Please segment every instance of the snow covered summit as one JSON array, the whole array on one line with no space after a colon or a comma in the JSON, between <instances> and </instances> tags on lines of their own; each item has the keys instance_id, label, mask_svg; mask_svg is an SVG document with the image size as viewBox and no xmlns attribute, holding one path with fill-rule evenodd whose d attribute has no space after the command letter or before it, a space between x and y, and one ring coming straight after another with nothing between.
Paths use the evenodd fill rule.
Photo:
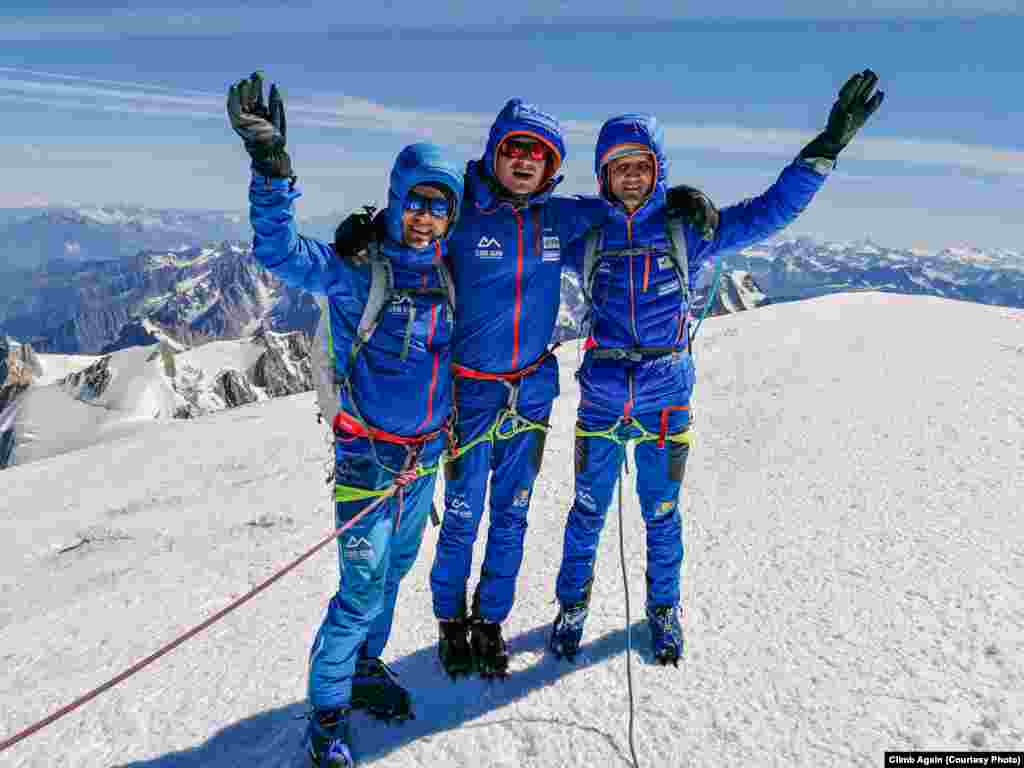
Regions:
<instances>
[{"instance_id":1,"label":"snow covered summit","mask_svg":"<svg viewBox=\"0 0 1024 768\"><path fill-rule=\"evenodd\" d=\"M699 376L694 404L697 435L682 493L687 545L683 603L688 651L680 670L653 666L644 654L644 530L627 477L625 551L633 610L638 749L642 766L785 765L876 766L886 749L1020 750L1024 733L1024 621L1020 609L1024 482L1024 312L932 298L865 293L831 296L708 320L696 351ZM330 452L314 416L312 392L183 420L149 422L148 428L0 472L0 681L0 740L37 721L194 626L323 538L334 526L323 466ZM402 592L387 658L412 692L419 719L396 728L360 718L354 747L363 767L541 768L628 764L624 613L614 509L600 547L591 614L577 664L558 662L544 652L566 511L571 500L576 349L560 349L562 395L555 403L547 454L534 495L516 606L505 629L513 656L508 682L448 681L437 664L428 578L436 535L431 528ZM1 755L11 767L137 768L299 768L308 645L337 582L337 553L331 545L254 600L140 673Z\"/></svg>"}]
</instances>

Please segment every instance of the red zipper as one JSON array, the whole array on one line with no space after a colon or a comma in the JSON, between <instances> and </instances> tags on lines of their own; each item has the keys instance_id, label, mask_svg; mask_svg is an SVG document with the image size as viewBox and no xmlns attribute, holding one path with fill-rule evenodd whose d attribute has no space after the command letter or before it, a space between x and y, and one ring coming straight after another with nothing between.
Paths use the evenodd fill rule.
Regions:
<instances>
[{"instance_id":1,"label":"red zipper","mask_svg":"<svg viewBox=\"0 0 1024 768\"><path fill-rule=\"evenodd\" d=\"M516 208L512 208L516 219L518 232L517 251L516 292L514 310L513 353L510 367L513 371L517 367L519 351L520 320L522 312L522 287L524 224L521 214Z\"/></svg>"},{"instance_id":2,"label":"red zipper","mask_svg":"<svg viewBox=\"0 0 1024 768\"><path fill-rule=\"evenodd\" d=\"M633 257L628 255L629 269L629 293L632 324L631 324L635 342L639 345L639 339L636 326L636 309L635 282L633 272ZM632 214L627 216L627 247L632 248Z\"/></svg>"},{"instance_id":3,"label":"red zipper","mask_svg":"<svg viewBox=\"0 0 1024 768\"><path fill-rule=\"evenodd\" d=\"M424 420L420 424L419 429L424 428L430 421L432 417L432 412L433 398L436 388L438 378L439 364L439 351L434 351L434 360L431 381L428 389L427 412ZM428 333L427 348L429 349L431 345L436 326L437 314L437 304L432 307L430 328Z\"/></svg>"}]
</instances>

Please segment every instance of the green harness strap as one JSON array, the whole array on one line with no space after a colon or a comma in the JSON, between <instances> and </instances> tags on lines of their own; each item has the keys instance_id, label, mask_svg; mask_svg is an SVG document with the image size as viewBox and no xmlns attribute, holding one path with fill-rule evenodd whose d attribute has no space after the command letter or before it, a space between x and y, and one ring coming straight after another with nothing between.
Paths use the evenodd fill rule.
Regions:
<instances>
[{"instance_id":1,"label":"green harness strap","mask_svg":"<svg viewBox=\"0 0 1024 768\"><path fill-rule=\"evenodd\" d=\"M638 443L650 441L656 441L662 439L659 433L648 431L636 418L630 418L630 420L617 422L607 429L598 431L584 430L577 425L575 432L576 437L605 438L623 446L632 440ZM693 436L689 427L681 432L669 435L665 435L664 439L670 442L691 445L693 441ZM631 426L642 432L640 436L623 438L619 433L621 428Z\"/></svg>"},{"instance_id":2,"label":"green harness strap","mask_svg":"<svg viewBox=\"0 0 1024 768\"><path fill-rule=\"evenodd\" d=\"M447 451L444 456L444 462L454 461L473 448L482 443L511 439L525 432L534 430L547 431L551 429L549 425L533 421L522 416L512 409L504 408L498 415L488 430L469 442L458 447L453 453ZM511 421L511 427L506 429L505 424Z\"/></svg>"},{"instance_id":3,"label":"green harness strap","mask_svg":"<svg viewBox=\"0 0 1024 768\"><path fill-rule=\"evenodd\" d=\"M386 495L391 492L391 486L381 489L369 489L339 484L335 484L335 500L338 502L344 502L357 501L374 498ZM431 475L437 472L438 468L438 463L427 467L418 464L415 469L417 480L423 477Z\"/></svg>"}]
</instances>

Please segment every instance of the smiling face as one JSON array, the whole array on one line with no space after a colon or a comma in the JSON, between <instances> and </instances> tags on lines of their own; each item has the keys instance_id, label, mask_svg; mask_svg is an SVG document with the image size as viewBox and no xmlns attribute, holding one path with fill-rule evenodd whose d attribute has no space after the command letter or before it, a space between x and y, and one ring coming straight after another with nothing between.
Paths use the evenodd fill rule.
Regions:
<instances>
[{"instance_id":1,"label":"smiling face","mask_svg":"<svg viewBox=\"0 0 1024 768\"><path fill-rule=\"evenodd\" d=\"M508 192L517 195L530 195L539 190L549 176L548 167L552 157L550 150L541 142L522 136L513 135L501 142L495 155L494 169L497 180Z\"/></svg>"},{"instance_id":2,"label":"smiling face","mask_svg":"<svg viewBox=\"0 0 1024 768\"><path fill-rule=\"evenodd\" d=\"M403 244L418 250L427 247L433 240L441 238L446 234L450 220L450 215L438 216L433 213L429 205L418 204L424 199L431 201L437 200L447 203L446 195L435 187L424 185L416 185L409 192L401 218ZM414 211L409 208L410 201L418 203Z\"/></svg>"},{"instance_id":3,"label":"smiling face","mask_svg":"<svg viewBox=\"0 0 1024 768\"><path fill-rule=\"evenodd\" d=\"M653 189L656 172L654 156L648 153L642 153L619 158L608 163L606 170L610 195L620 201L630 214L644 204Z\"/></svg>"}]
</instances>

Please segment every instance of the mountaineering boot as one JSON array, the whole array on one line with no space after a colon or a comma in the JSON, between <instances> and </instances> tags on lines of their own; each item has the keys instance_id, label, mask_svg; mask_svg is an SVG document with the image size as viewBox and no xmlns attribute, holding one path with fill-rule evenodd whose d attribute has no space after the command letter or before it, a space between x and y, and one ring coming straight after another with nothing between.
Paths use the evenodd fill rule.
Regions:
<instances>
[{"instance_id":1,"label":"mountaineering boot","mask_svg":"<svg viewBox=\"0 0 1024 768\"><path fill-rule=\"evenodd\" d=\"M470 646L476 662L476 667L481 677L487 679L496 677L501 678L507 677L509 658L507 648L502 636L501 623L488 622L478 618L473 620L470 625Z\"/></svg>"},{"instance_id":2,"label":"mountaineering boot","mask_svg":"<svg viewBox=\"0 0 1024 768\"><path fill-rule=\"evenodd\" d=\"M348 709L333 709L311 713L304 746L309 757L309 767L314 768L354 768L355 764L349 747Z\"/></svg>"},{"instance_id":3,"label":"mountaineering boot","mask_svg":"<svg viewBox=\"0 0 1024 768\"><path fill-rule=\"evenodd\" d=\"M473 651L468 639L469 629L469 623L464 617L455 619L438 621L440 634L438 649L439 658L446 672L454 681L461 675L468 676L474 671L474 664Z\"/></svg>"},{"instance_id":4,"label":"mountaineering boot","mask_svg":"<svg viewBox=\"0 0 1024 768\"><path fill-rule=\"evenodd\" d=\"M352 684L351 705L353 709L365 709L368 714L381 719L401 722L415 717L412 707L411 698L407 690L397 683L397 674L378 658L360 658L357 662Z\"/></svg>"},{"instance_id":5,"label":"mountaineering boot","mask_svg":"<svg viewBox=\"0 0 1024 768\"><path fill-rule=\"evenodd\" d=\"M657 663L663 665L672 664L678 668L678 663L684 652L684 641L676 605L663 606L647 608L647 616L651 634L652 652Z\"/></svg>"},{"instance_id":6,"label":"mountaineering boot","mask_svg":"<svg viewBox=\"0 0 1024 768\"><path fill-rule=\"evenodd\" d=\"M588 614L588 602L583 602L572 605L560 605L559 611L553 624L549 644L549 648L557 658L564 658L573 661L578 651L583 633L584 624Z\"/></svg>"}]
</instances>

